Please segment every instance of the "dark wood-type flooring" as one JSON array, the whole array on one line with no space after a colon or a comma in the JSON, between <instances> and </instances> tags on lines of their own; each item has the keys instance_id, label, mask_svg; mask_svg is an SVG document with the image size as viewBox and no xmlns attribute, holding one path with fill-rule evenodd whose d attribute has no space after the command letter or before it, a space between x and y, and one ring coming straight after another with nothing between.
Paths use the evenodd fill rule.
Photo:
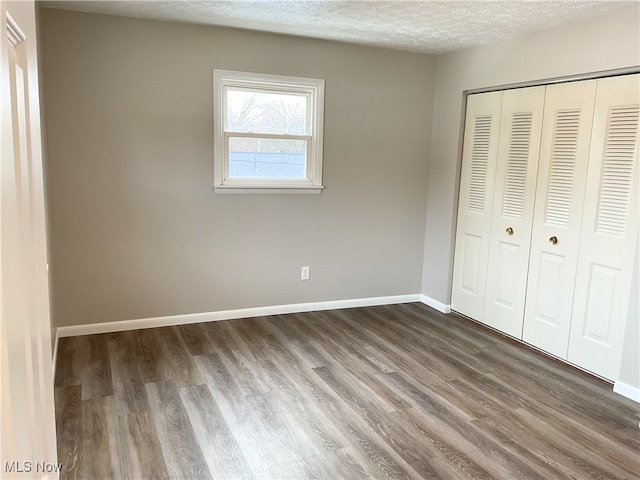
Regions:
<instances>
[{"instance_id":1,"label":"dark wood-type flooring","mask_svg":"<svg viewBox=\"0 0 640 480\"><path fill-rule=\"evenodd\" d=\"M406 479L498 478L503 479L601 479L638 478L640 474L639 405L612 392L611 386L552 360L455 315L446 316L418 303L244 319L60 339L55 391L59 461L65 464L63 478L290 479Z\"/></svg>"}]
</instances>

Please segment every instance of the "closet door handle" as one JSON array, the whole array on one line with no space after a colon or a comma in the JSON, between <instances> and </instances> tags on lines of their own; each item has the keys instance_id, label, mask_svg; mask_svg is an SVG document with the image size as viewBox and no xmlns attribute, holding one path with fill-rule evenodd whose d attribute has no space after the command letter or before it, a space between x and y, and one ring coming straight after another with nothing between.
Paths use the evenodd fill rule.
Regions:
<instances>
[{"instance_id":1,"label":"closet door handle","mask_svg":"<svg viewBox=\"0 0 640 480\"><path fill-rule=\"evenodd\" d=\"M549 240L551 244L556 245L557 245L558 241L558 238L555 236L551 236Z\"/></svg>"},{"instance_id":2,"label":"closet door handle","mask_svg":"<svg viewBox=\"0 0 640 480\"><path fill-rule=\"evenodd\" d=\"M513 235L514 231L512 227L507 227L506 229L506 233L509 235Z\"/></svg>"}]
</instances>

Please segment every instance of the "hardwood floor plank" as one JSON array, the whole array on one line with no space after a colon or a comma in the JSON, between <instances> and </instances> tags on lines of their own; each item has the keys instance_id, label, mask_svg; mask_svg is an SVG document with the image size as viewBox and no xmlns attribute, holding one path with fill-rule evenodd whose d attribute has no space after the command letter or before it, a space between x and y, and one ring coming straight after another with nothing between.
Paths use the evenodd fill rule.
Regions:
<instances>
[{"instance_id":1,"label":"hardwood floor plank","mask_svg":"<svg viewBox=\"0 0 640 480\"><path fill-rule=\"evenodd\" d=\"M363 356L372 355L379 361L370 362L372 369L367 368L368 372L373 374L405 370L413 372L428 384L438 383L444 381L441 377L415 359L408 355L399 347L377 336L367 330L366 333L375 344L363 348ZM346 349L340 342L341 335L339 330L327 328L323 323L321 314L314 315L313 321L300 325L300 328L306 330L313 339L313 343L320 350L324 352L327 358L327 363L333 363L332 357L346 350L347 354L342 356L348 358L352 353L353 349ZM355 368L355 370L362 368L353 364L354 360L349 360L351 365L345 365L345 368ZM386 366L380 368L381 364Z\"/></svg>"},{"instance_id":2,"label":"hardwood floor plank","mask_svg":"<svg viewBox=\"0 0 640 480\"><path fill-rule=\"evenodd\" d=\"M57 444L58 461L63 464L62 478L75 479L81 478L81 470L83 458L83 426L82 389L80 385L61 387L55 389ZM66 370L66 366L61 368Z\"/></svg>"},{"instance_id":3,"label":"hardwood floor plank","mask_svg":"<svg viewBox=\"0 0 640 480\"><path fill-rule=\"evenodd\" d=\"M293 315L280 315L275 317L273 322L267 325L270 331L283 340L289 342L290 348L296 352L296 358L303 362L309 367L323 366L326 362L325 359L309 341L307 337L297 330L296 325L304 320L304 315L291 314Z\"/></svg>"},{"instance_id":4,"label":"hardwood floor plank","mask_svg":"<svg viewBox=\"0 0 640 480\"><path fill-rule=\"evenodd\" d=\"M82 402L83 453L83 459L81 473L81 478L101 480L112 477L119 471L119 458L117 453L118 431L116 420L114 396L91 398Z\"/></svg>"},{"instance_id":5,"label":"hardwood floor plank","mask_svg":"<svg viewBox=\"0 0 640 480\"><path fill-rule=\"evenodd\" d=\"M573 413L573 409L564 407L550 409L532 400L529 407L525 410L518 409L514 412L525 412L536 417L541 423L549 425L551 429L558 428L561 433L567 436L580 445L597 444L598 448L589 457L601 457L603 465L608 462L615 467L632 472L639 473L640 469L633 467L634 462L640 464L640 448L634 448L640 439L640 433L637 429L631 434L621 434L621 430L611 429L588 418L582 417L577 417L577 413ZM520 420L520 416L512 421L516 425Z\"/></svg>"},{"instance_id":6,"label":"hardwood floor plank","mask_svg":"<svg viewBox=\"0 0 640 480\"><path fill-rule=\"evenodd\" d=\"M281 476L297 478L304 477L303 471L306 458L313 456L317 451L315 447L309 440L304 430L299 427L296 423L292 422L286 412L281 409L282 404L275 399L275 395L256 392L255 394L246 396L247 403L253 410L255 417L260 423L266 436L272 457L278 465L277 476ZM321 468L323 460L319 457L314 467ZM287 468L282 468L285 464Z\"/></svg>"},{"instance_id":7,"label":"hardwood floor plank","mask_svg":"<svg viewBox=\"0 0 640 480\"><path fill-rule=\"evenodd\" d=\"M491 416L472 421L470 425L483 435L486 435L498 442L515 455L520 456L532 467L546 473L547 478L561 479L566 478L575 478L576 465L580 472L580 478L601 478L590 474L588 469L582 468L581 462L577 461L566 451L562 452L530 430L516 425L512 422L505 423L501 417Z\"/></svg>"},{"instance_id":8,"label":"hardwood floor plank","mask_svg":"<svg viewBox=\"0 0 640 480\"><path fill-rule=\"evenodd\" d=\"M384 364L385 368L376 368L375 373L402 371L410 371L421 378L426 384L433 384L443 382L445 378L435 369L408 354L404 347L388 341L368 328L368 322L362 325L363 333L371 340L371 345L362 348L363 351L378 356L379 363ZM318 320L312 323L308 322L303 326L310 331L314 338L314 342L330 350L341 349L340 337L341 337L339 324L329 328L324 324L324 312L312 313ZM331 359L332 353L328 353Z\"/></svg>"},{"instance_id":9,"label":"hardwood floor plank","mask_svg":"<svg viewBox=\"0 0 640 480\"><path fill-rule=\"evenodd\" d=\"M313 370L330 388L375 429L379 432L379 436L423 478L435 479L440 478L438 473L432 466L432 457L423 450L416 448L416 439L392 420L384 409L380 409L378 402L370 401L370 397L366 399L367 393L363 385L358 383L352 376L342 375L339 380L328 367L318 367Z\"/></svg>"},{"instance_id":10,"label":"hardwood floor plank","mask_svg":"<svg viewBox=\"0 0 640 480\"><path fill-rule=\"evenodd\" d=\"M56 388L82 384L82 379L83 359L80 358L80 353L77 348L78 344L85 341L80 337L64 337L59 339L56 368L54 384Z\"/></svg>"},{"instance_id":11,"label":"hardwood floor plank","mask_svg":"<svg viewBox=\"0 0 640 480\"><path fill-rule=\"evenodd\" d=\"M206 331L202 324L189 324L185 325L179 325L176 327L184 343L192 356L202 355L214 353L214 349L210 341L208 341Z\"/></svg>"},{"instance_id":12,"label":"hardwood floor plank","mask_svg":"<svg viewBox=\"0 0 640 480\"><path fill-rule=\"evenodd\" d=\"M163 327L154 329L155 335L162 353L162 359L164 370L165 378L174 382L177 387L181 387L199 385L203 383L202 378L187 348L178 332L177 327Z\"/></svg>"},{"instance_id":13,"label":"hardwood floor plank","mask_svg":"<svg viewBox=\"0 0 640 480\"><path fill-rule=\"evenodd\" d=\"M457 315L445 315L418 303L280 315L60 339L55 386L59 460L65 464L61 478L106 478L353 479L627 479L640 478L640 406L613 393L610 385L579 372Z\"/></svg>"},{"instance_id":14,"label":"hardwood floor plank","mask_svg":"<svg viewBox=\"0 0 640 480\"><path fill-rule=\"evenodd\" d=\"M224 354L230 357L235 356L241 356L249 359L253 359L253 354L241 341L237 328L240 325L234 325L234 321L222 321L218 322L210 322L202 324L207 336L208 342L213 353Z\"/></svg>"},{"instance_id":15,"label":"hardwood floor plank","mask_svg":"<svg viewBox=\"0 0 640 480\"><path fill-rule=\"evenodd\" d=\"M443 386L438 385L433 388L434 392L438 393L443 398L452 399L451 395L444 392L445 387L459 400L454 402L458 408L465 410L472 416L476 418L482 418L486 416L497 415L506 415L513 407L513 403L510 402L511 397L506 397L507 402L504 395L499 394L495 397L491 389L483 390L476 388L474 384L464 380L454 380L447 383Z\"/></svg>"},{"instance_id":16,"label":"hardwood floor plank","mask_svg":"<svg viewBox=\"0 0 640 480\"><path fill-rule=\"evenodd\" d=\"M367 462L359 452L355 452L352 444L343 430L338 429L333 422L327 422L326 417L316 402L327 404L331 400L315 386L309 377L313 375L306 365L295 367L288 365L284 366L279 362L274 362L269 378L273 381L277 392L295 417L295 421L313 443L315 448L309 451L312 460L315 464L321 459L326 463L327 474L312 478L370 478L365 466Z\"/></svg>"},{"instance_id":17,"label":"hardwood floor plank","mask_svg":"<svg viewBox=\"0 0 640 480\"><path fill-rule=\"evenodd\" d=\"M353 412L349 407L339 396L332 394L331 390L312 378L306 377L305 382L307 386L318 401L317 404L324 415L333 419L334 426L338 427L343 442L360 451L359 458L366 463L364 468L370 472L375 477L383 476L387 478L420 478L413 468L409 465L380 439L367 433L373 428L371 422L353 414Z\"/></svg>"},{"instance_id":18,"label":"hardwood floor plank","mask_svg":"<svg viewBox=\"0 0 640 480\"><path fill-rule=\"evenodd\" d=\"M439 472L440 478L490 478L492 475L474 461L474 457L470 455L468 451L460 447L459 443L464 441L459 433L447 428L447 422L439 422L427 413L421 413L424 409L417 403L411 399L407 390L390 387L384 380L388 375L381 375L377 386L389 396L402 397L402 400L395 400L399 407L397 412L392 414L394 421L409 432L404 436L412 436L419 445L430 450L433 461L432 466ZM450 415L456 415L454 410ZM422 417L427 414L427 418Z\"/></svg>"},{"instance_id":19,"label":"hardwood floor plank","mask_svg":"<svg viewBox=\"0 0 640 480\"><path fill-rule=\"evenodd\" d=\"M339 432L335 438L341 438L340 443L349 445L351 451L357 450L356 458L350 455L355 461L340 464L339 469L349 472L349 475L362 475L362 471L376 472L373 477L382 475L392 478L405 478L405 474L400 467L396 466L394 460L389 460L388 455L380 446L363 440L364 435L359 434L361 426L357 426L350 422L336 422L335 417L331 422L334 426L338 425ZM269 378L277 377L274 367L275 363L279 364L284 371L290 371L295 368L300 374L307 366L297 363L295 358L285 353L282 348L274 345L275 338L264 334L256 323L265 319L255 319L238 329L247 333L246 327L250 332L259 332L259 335L251 335L247 340L256 356L267 355L271 352L278 354L271 356L273 363L269 361L260 362L262 370L269 372ZM326 422L327 410L334 414L339 411L334 402L321 387L307 376L302 374L305 379L305 385L319 405L324 406L323 416ZM320 422L314 422L315 431L322 436L327 434L319 426ZM290 395L286 397L289 402L292 398ZM347 453L343 449L340 454ZM284 389L281 393L288 390Z\"/></svg>"},{"instance_id":20,"label":"hardwood floor plank","mask_svg":"<svg viewBox=\"0 0 640 480\"><path fill-rule=\"evenodd\" d=\"M178 389L172 381L162 381L164 382L148 383L146 387L152 414L159 441L170 478L199 479L208 479L213 478L209 469L186 412L181 400Z\"/></svg>"},{"instance_id":21,"label":"hardwood floor plank","mask_svg":"<svg viewBox=\"0 0 640 480\"><path fill-rule=\"evenodd\" d=\"M76 357L74 360L81 363L81 375L83 400L113 395L113 387L111 370L106 340L106 335L90 335L83 337L76 337L75 341L76 347Z\"/></svg>"},{"instance_id":22,"label":"hardwood floor plank","mask_svg":"<svg viewBox=\"0 0 640 480\"><path fill-rule=\"evenodd\" d=\"M276 451L271 445L268 433L244 393L217 354L196 357L196 361L208 385L210 385L213 396L237 442L241 445L255 477L262 478L277 478L285 473L282 470L287 468L287 464L291 459L282 456L282 452ZM286 477L293 478L296 472L287 469Z\"/></svg>"},{"instance_id":23,"label":"hardwood floor plank","mask_svg":"<svg viewBox=\"0 0 640 480\"><path fill-rule=\"evenodd\" d=\"M165 372L161 346L154 333L154 329L135 330L132 333L135 344L135 353L142 379L144 383L158 382L167 380L168 372Z\"/></svg>"},{"instance_id":24,"label":"hardwood floor plank","mask_svg":"<svg viewBox=\"0 0 640 480\"><path fill-rule=\"evenodd\" d=\"M385 381L394 385L406 394L414 403L415 407L400 413L414 424L427 421L432 422L432 426L436 428L450 439L449 441L463 452L468 451L473 453L472 455L478 465L500 478L507 478L512 477L544 480L545 477L536 472L519 458L512 455L498 444L483 435L479 434L468 428L468 421L433 392L426 392L404 374L394 373L384 375ZM486 458L491 458L491 462L486 462Z\"/></svg>"},{"instance_id":25,"label":"hardwood floor plank","mask_svg":"<svg viewBox=\"0 0 640 480\"><path fill-rule=\"evenodd\" d=\"M452 322L452 318L434 310L420 303L399 304L396 312L392 306L380 308L393 312L394 323L398 323L410 328L418 335L426 335L439 338L448 344L471 353L481 352L500 344L502 340L488 331L479 328L474 330L472 326L468 325L463 321Z\"/></svg>"},{"instance_id":26,"label":"hardwood floor plank","mask_svg":"<svg viewBox=\"0 0 640 480\"><path fill-rule=\"evenodd\" d=\"M241 479L252 478L251 470L239 444L235 439L225 420L224 416L218 407L207 384L180 389L180 394L188 416L193 427L195 435L201 447L213 478L237 478Z\"/></svg>"},{"instance_id":27,"label":"hardwood floor plank","mask_svg":"<svg viewBox=\"0 0 640 480\"><path fill-rule=\"evenodd\" d=\"M629 473L604 460L600 454L600 447L596 450L588 452L584 449L583 445L564 433L554 425L548 424L528 411L523 409L517 409L513 412L526 428L540 435L544 435L547 444L557 451L562 452L572 463L576 467L588 474L596 478L605 479L624 478L628 477ZM635 474L638 473L636 469Z\"/></svg>"},{"instance_id":28,"label":"hardwood floor plank","mask_svg":"<svg viewBox=\"0 0 640 480\"><path fill-rule=\"evenodd\" d=\"M336 355L340 357L339 361L344 367L360 371L365 371L373 375L397 370L397 366L392 362L368 353L376 350L379 346L379 339L369 335L365 332L360 331L346 321L347 317L342 317L342 321L339 325L319 313L316 321L309 325L310 330L316 330L315 340L329 356L325 364L329 363L334 364L336 360ZM322 342L319 340L327 340Z\"/></svg>"},{"instance_id":29,"label":"hardwood floor plank","mask_svg":"<svg viewBox=\"0 0 640 480\"><path fill-rule=\"evenodd\" d=\"M135 480L137 479L162 480L170 478L167 469L154 423L150 412L144 411L118 416L119 424L118 441L120 463L119 478Z\"/></svg>"},{"instance_id":30,"label":"hardwood floor plank","mask_svg":"<svg viewBox=\"0 0 640 480\"><path fill-rule=\"evenodd\" d=\"M460 351L452 351L446 343L435 336L421 336L410 334L404 331L401 326L385 321L372 312L366 322L366 329L372 332L381 339L391 339L395 345L401 345L404 351L419 360L422 364L429 365L432 370L441 372L442 378L446 381L461 377L474 376L486 373L484 366L479 362L471 361L473 358ZM349 319L348 322L355 324L353 320ZM466 356L468 361L463 361Z\"/></svg>"},{"instance_id":31,"label":"hardwood floor plank","mask_svg":"<svg viewBox=\"0 0 640 480\"><path fill-rule=\"evenodd\" d=\"M612 428L621 428L632 423L637 423L638 417L637 412L631 406L621 402L614 406L608 399L608 395L596 384L583 384L577 380L577 376L569 377L556 373L562 369L557 368L557 364L545 367L529 358L523 358L517 355L513 355L508 352L498 356L493 350L474 355L479 361L495 365L504 378L506 369L511 374L513 365L519 365L518 372L524 372L524 378L528 379L532 385L549 394L549 400L564 403L571 402L580 411L591 417L598 416L606 423L610 424Z\"/></svg>"},{"instance_id":32,"label":"hardwood floor plank","mask_svg":"<svg viewBox=\"0 0 640 480\"><path fill-rule=\"evenodd\" d=\"M530 406L533 402L537 402L552 410L562 411L567 410L573 418L580 419L584 422L591 423L595 420L600 427L612 432L629 425L629 421L609 409L599 408L595 405L586 403L567 393L563 395L558 394L552 386L527 374L515 375L510 371L504 371L500 373L500 378L494 376L495 380L500 382L507 388L511 388L514 393L522 397L526 395ZM568 405L574 408L567 409Z\"/></svg>"},{"instance_id":33,"label":"hardwood floor plank","mask_svg":"<svg viewBox=\"0 0 640 480\"><path fill-rule=\"evenodd\" d=\"M219 359L222 363L233 375L239 388L240 388L244 395L248 395L257 390L266 392L270 389L264 387L264 383L261 379L260 369L256 362L255 354L242 338L242 334L238 332L232 322L212 322L205 325L208 339L212 346L214 353L218 355Z\"/></svg>"},{"instance_id":34,"label":"hardwood floor plank","mask_svg":"<svg viewBox=\"0 0 640 480\"><path fill-rule=\"evenodd\" d=\"M121 416L129 413L149 411L149 406L144 383L135 354L134 338L129 331L112 334L108 339L107 344L117 411Z\"/></svg>"},{"instance_id":35,"label":"hardwood floor plank","mask_svg":"<svg viewBox=\"0 0 640 480\"><path fill-rule=\"evenodd\" d=\"M399 424L406 424L408 428L413 430L413 434L424 448L429 448L433 461L432 466L439 474L440 478L473 479L489 479L494 477L473 458L473 452L467 453L456 444L460 440L451 434L446 428L423 421L413 407L391 414Z\"/></svg>"}]
</instances>

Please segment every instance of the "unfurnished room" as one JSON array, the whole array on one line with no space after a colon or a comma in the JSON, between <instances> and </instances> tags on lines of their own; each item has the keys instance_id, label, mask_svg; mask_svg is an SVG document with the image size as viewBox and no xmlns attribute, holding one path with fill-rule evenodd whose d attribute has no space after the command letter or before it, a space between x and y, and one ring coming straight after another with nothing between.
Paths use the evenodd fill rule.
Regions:
<instances>
[{"instance_id":1,"label":"unfurnished room","mask_svg":"<svg viewBox=\"0 0 640 480\"><path fill-rule=\"evenodd\" d=\"M1 1L0 317L0 479L640 479L640 295L638 242L640 218L640 3L636 1L421 0Z\"/></svg>"}]
</instances>

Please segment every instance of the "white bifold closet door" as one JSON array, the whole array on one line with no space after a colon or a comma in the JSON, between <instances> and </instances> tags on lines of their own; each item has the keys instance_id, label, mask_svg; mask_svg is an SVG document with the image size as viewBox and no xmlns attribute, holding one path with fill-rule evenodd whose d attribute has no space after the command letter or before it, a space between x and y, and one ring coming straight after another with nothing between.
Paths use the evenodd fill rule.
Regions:
<instances>
[{"instance_id":1,"label":"white bifold closet door","mask_svg":"<svg viewBox=\"0 0 640 480\"><path fill-rule=\"evenodd\" d=\"M454 310L477 320L482 320L486 287L486 276L490 230L494 190L495 172L497 155L503 92L496 92L469 96L467 100L467 110L463 148L463 154L453 275L452 306Z\"/></svg>"},{"instance_id":2,"label":"white bifold closet door","mask_svg":"<svg viewBox=\"0 0 640 480\"><path fill-rule=\"evenodd\" d=\"M597 80L547 86L535 202L529 271L527 286L522 340L566 360L569 340L576 273L579 252L584 199L594 106Z\"/></svg>"},{"instance_id":3,"label":"white bifold closet door","mask_svg":"<svg viewBox=\"0 0 640 480\"><path fill-rule=\"evenodd\" d=\"M640 207L640 74L615 77L473 95L469 97L465 131L453 276L452 309L608 379L617 380L631 296L632 267L639 233Z\"/></svg>"},{"instance_id":4,"label":"white bifold closet door","mask_svg":"<svg viewBox=\"0 0 640 480\"><path fill-rule=\"evenodd\" d=\"M528 268L537 171L545 94L545 86L504 91L496 171L493 210L491 222L484 312L481 321L486 324L514 337L521 338L527 281Z\"/></svg>"},{"instance_id":5,"label":"white bifold closet door","mask_svg":"<svg viewBox=\"0 0 640 480\"><path fill-rule=\"evenodd\" d=\"M640 96L640 75L632 75L598 80L584 206L568 356L569 361L609 379L617 379L628 312L633 260L638 232L639 210L639 174L638 167Z\"/></svg>"}]
</instances>

